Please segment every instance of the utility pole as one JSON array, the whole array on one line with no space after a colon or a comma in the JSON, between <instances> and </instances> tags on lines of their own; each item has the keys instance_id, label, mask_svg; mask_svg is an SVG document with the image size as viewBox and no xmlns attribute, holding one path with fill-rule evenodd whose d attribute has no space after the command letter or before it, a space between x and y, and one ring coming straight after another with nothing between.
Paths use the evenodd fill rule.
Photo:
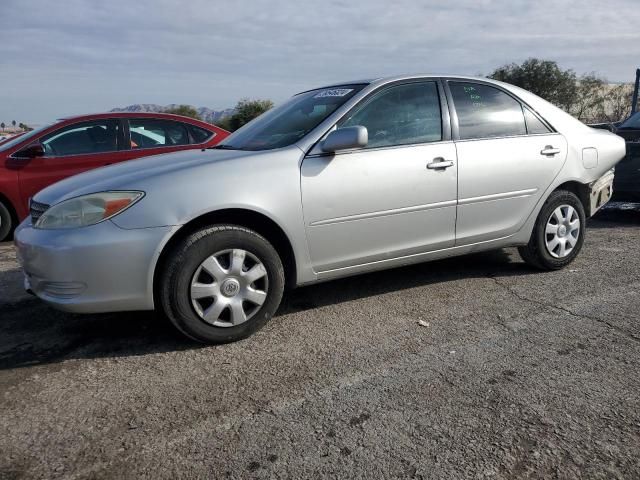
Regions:
<instances>
[{"instance_id":1,"label":"utility pole","mask_svg":"<svg viewBox=\"0 0 640 480\"><path fill-rule=\"evenodd\" d=\"M636 72L635 88L634 88L632 104L631 114L632 114L636 113L638 105L638 96L640 85L640 69L637 69Z\"/></svg>"}]
</instances>

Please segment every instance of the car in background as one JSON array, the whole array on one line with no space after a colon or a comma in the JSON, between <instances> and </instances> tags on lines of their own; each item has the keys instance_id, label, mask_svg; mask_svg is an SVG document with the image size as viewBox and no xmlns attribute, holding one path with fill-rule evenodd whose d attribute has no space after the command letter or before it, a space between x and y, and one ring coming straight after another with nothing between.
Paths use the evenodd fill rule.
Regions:
<instances>
[{"instance_id":1,"label":"car in background","mask_svg":"<svg viewBox=\"0 0 640 480\"><path fill-rule=\"evenodd\" d=\"M624 140L610 132L592 129L539 97L517 87L485 78L423 76L396 77L334 85L303 92L245 125L211 150L182 152L111 166L67 179L39 192L31 201L31 216L16 229L15 242L27 289L52 306L68 312L87 313L158 309L189 337L202 342L227 342L247 337L267 322L279 306L285 286L294 287L371 271L503 247L518 247L525 262L541 270L557 270L573 262L584 244L586 220L610 199L614 165L626 154Z\"/></svg>"},{"instance_id":2,"label":"car in background","mask_svg":"<svg viewBox=\"0 0 640 480\"><path fill-rule=\"evenodd\" d=\"M616 167L614 183L614 195L617 200L640 201L640 112L637 112L613 129L614 133L624 138L626 143L626 156Z\"/></svg>"},{"instance_id":3,"label":"car in background","mask_svg":"<svg viewBox=\"0 0 640 480\"><path fill-rule=\"evenodd\" d=\"M215 145L228 136L229 132L216 126L194 119L177 115L157 113L126 113L120 112L70 117L9 139L0 144L0 241L6 239L16 224L28 215L30 198L44 188L67 177L96 168L142 157L183 150L208 148Z\"/></svg>"}]
</instances>

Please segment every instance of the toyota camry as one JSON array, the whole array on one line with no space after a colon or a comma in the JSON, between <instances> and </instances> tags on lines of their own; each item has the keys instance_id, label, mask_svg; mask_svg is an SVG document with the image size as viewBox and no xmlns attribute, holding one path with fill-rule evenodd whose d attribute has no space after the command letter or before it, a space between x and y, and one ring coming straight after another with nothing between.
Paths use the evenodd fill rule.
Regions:
<instances>
[{"instance_id":1,"label":"toyota camry","mask_svg":"<svg viewBox=\"0 0 640 480\"><path fill-rule=\"evenodd\" d=\"M523 260L539 270L561 269L574 260L583 246L586 220L612 197L613 166L625 156L625 140L607 131L591 129L553 105L520 88L487 79L456 76L419 75L343 83L302 92L249 123L211 149L168 154L113 165L66 179L37 193L30 202L30 216L18 228L14 237L28 290L57 309L82 313L156 309L166 315L180 331L197 341L215 343L243 339L264 325L276 311L286 288L425 261L503 247L518 247Z\"/></svg>"}]
</instances>

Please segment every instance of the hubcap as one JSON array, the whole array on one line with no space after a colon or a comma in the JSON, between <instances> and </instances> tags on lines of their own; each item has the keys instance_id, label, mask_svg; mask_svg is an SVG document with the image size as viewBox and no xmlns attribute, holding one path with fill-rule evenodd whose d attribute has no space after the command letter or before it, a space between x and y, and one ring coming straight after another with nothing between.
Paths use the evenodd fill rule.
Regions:
<instances>
[{"instance_id":1,"label":"hubcap","mask_svg":"<svg viewBox=\"0 0 640 480\"><path fill-rule=\"evenodd\" d=\"M576 210L571 205L561 205L554 210L547 221L545 232L545 242L547 250L552 257L559 258L563 258L569 255L577 243L580 233L580 219Z\"/></svg>"},{"instance_id":2,"label":"hubcap","mask_svg":"<svg viewBox=\"0 0 640 480\"><path fill-rule=\"evenodd\" d=\"M240 249L233 249L218 252L206 258L195 271L191 283L190 296L192 304L196 312L205 322L218 327L229 327L241 324L252 318L259 310L266 300L268 289L268 278L266 269L258 257L247 251Z\"/></svg>"},{"instance_id":3,"label":"hubcap","mask_svg":"<svg viewBox=\"0 0 640 480\"><path fill-rule=\"evenodd\" d=\"M230 278L225 280L222 284L221 289L221 293L227 297L233 297L239 292L240 288L240 283L234 278Z\"/></svg>"}]
</instances>

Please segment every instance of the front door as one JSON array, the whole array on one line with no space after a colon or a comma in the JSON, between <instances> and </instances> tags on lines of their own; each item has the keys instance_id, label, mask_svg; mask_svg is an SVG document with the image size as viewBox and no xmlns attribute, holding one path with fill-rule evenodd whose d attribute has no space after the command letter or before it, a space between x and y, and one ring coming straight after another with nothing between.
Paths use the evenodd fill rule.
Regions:
<instances>
[{"instance_id":1,"label":"front door","mask_svg":"<svg viewBox=\"0 0 640 480\"><path fill-rule=\"evenodd\" d=\"M305 224L313 267L319 273L363 264L383 261L453 246L455 239L457 180L456 150L454 144L443 135L441 107L437 83L432 80L391 86L373 94L358 105L338 123L337 128L362 124L368 129L369 142L366 148L327 155L312 155L304 159L301 169L301 186Z\"/></svg>"},{"instance_id":2,"label":"front door","mask_svg":"<svg viewBox=\"0 0 640 480\"><path fill-rule=\"evenodd\" d=\"M21 196L25 204L39 191L60 180L85 171L128 159L130 155L129 151L118 150L118 145L122 138L120 121L116 119L102 119L72 124L50 133L39 139L45 151L45 156L21 161L18 170Z\"/></svg>"}]
</instances>

